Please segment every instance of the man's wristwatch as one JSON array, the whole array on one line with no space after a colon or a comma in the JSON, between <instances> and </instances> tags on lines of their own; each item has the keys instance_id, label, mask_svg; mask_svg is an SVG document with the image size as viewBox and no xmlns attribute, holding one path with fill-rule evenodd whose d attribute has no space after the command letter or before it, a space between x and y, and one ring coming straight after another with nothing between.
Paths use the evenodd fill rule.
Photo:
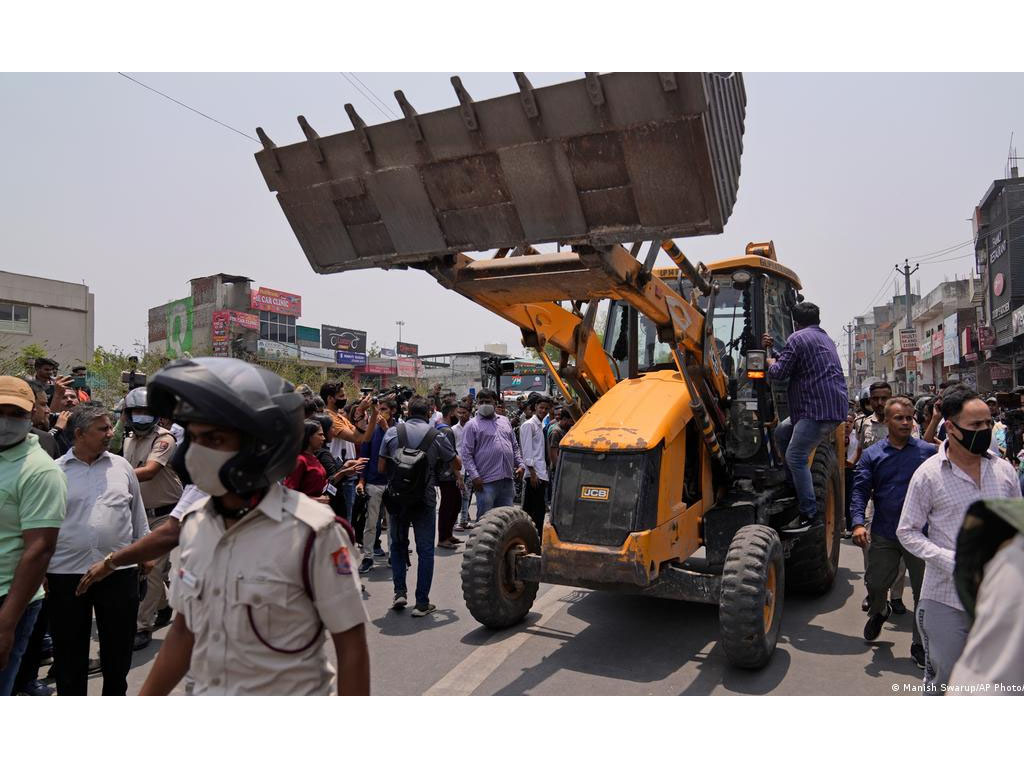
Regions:
<instances>
[{"instance_id":1,"label":"man's wristwatch","mask_svg":"<svg viewBox=\"0 0 1024 768\"><path fill-rule=\"evenodd\" d=\"M103 562L107 569L111 571L116 570L116 567L113 562L114 552L110 552L103 560Z\"/></svg>"}]
</instances>

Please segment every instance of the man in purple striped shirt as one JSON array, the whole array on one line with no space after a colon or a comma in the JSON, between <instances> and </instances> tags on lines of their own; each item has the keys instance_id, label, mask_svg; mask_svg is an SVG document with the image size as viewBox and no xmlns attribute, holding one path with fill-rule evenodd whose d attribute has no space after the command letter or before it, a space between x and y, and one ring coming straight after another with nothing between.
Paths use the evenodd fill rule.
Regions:
<instances>
[{"instance_id":1,"label":"man in purple striped shirt","mask_svg":"<svg viewBox=\"0 0 1024 768\"><path fill-rule=\"evenodd\" d=\"M849 406L846 384L835 343L820 327L819 307L809 302L801 302L791 309L795 330L768 369L768 375L774 379L788 379L788 399L790 416L775 428L774 438L779 449L784 455L797 496L802 526L812 524L818 515L808 458L814 450L846 417ZM770 334L764 334L762 341L766 349L774 345Z\"/></svg>"}]
</instances>

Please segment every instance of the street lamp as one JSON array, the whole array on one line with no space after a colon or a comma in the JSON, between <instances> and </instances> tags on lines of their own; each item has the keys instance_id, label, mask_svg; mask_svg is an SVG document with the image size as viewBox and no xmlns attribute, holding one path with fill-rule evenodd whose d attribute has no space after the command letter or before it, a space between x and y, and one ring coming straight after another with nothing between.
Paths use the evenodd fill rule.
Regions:
<instances>
[{"instance_id":1,"label":"street lamp","mask_svg":"<svg viewBox=\"0 0 1024 768\"><path fill-rule=\"evenodd\" d=\"M405 324L404 321L398 320L400 321L395 321L396 326L398 326L398 342L401 343L402 328Z\"/></svg>"}]
</instances>

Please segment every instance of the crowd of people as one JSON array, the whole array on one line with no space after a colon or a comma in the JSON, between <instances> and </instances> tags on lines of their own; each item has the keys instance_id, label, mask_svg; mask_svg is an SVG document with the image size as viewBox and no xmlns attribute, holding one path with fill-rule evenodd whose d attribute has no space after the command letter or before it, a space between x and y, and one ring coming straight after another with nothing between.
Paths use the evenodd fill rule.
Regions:
<instances>
[{"instance_id":1,"label":"crowd of people","mask_svg":"<svg viewBox=\"0 0 1024 768\"><path fill-rule=\"evenodd\" d=\"M866 596L861 608L869 615L864 630L865 641L876 641L890 615L908 613L903 598L908 573L915 607L910 656L924 672L924 692L940 694L988 677L991 681L1024 679L1020 653L1003 656L1000 665L978 663L979 655L991 655L992 644L1005 645L1013 610L1001 605L993 615L970 616L955 578L957 562L966 559L958 544L971 505L982 500L1021 498L1024 483L1024 457L1020 411L1024 390L982 396L964 384L943 382L937 394L894 394L890 382L872 383L849 408L846 463L847 481L846 535L864 550ZM1015 550L1011 549L990 564L995 567ZM1005 624L993 637L991 622ZM968 636L975 638L968 650ZM1010 545L1012 536L1000 543Z\"/></svg>"},{"instance_id":2,"label":"crowd of people","mask_svg":"<svg viewBox=\"0 0 1024 768\"><path fill-rule=\"evenodd\" d=\"M795 329L768 368L768 377L787 381L790 414L775 430L777 446L784 457L798 501L800 527L822 526L823 516L812 486L808 457L846 420L845 534L863 549L866 594L861 607L868 614L862 635L867 643L876 642L890 616L908 612L902 598L908 573L915 607L910 657L923 671L922 691L927 695L992 690L992 686L1024 687L1024 606L1020 599L1024 561L1024 501L1000 513L999 499L1020 499L1024 482L1020 474L1023 389L984 398L965 384L944 382L936 395L895 395L889 382L872 382L857 402L850 400L835 345L820 327L818 306L802 301L791 309ZM986 537L971 535L978 522L998 516L1004 525L988 525ZM775 346L770 334L761 339L766 350ZM975 615L969 614L964 601L976 607Z\"/></svg>"},{"instance_id":3,"label":"crowd of people","mask_svg":"<svg viewBox=\"0 0 1024 768\"><path fill-rule=\"evenodd\" d=\"M350 403L340 382L325 382L316 393L239 359L207 358L169 362L144 386L133 386L113 409L93 400L80 369L59 377L54 361L40 358L33 378L0 377L0 694L51 695L85 695L90 672L101 672L103 695L125 695L133 652L148 646L157 627L171 626L141 692L166 695L187 675L194 693L368 693L369 666L360 575L378 567L390 568L395 613L408 608L413 555L416 559L411 618L430 615L435 547L455 549L490 510L519 503L542 535L559 457L559 442L573 424L571 408L540 392L509 405L489 388L461 397L436 387L426 397L408 389L366 390ZM1019 598L1024 564L1024 502L1001 507L997 500L1022 497L1024 390L983 397L963 384L946 384L938 394L912 398L876 381L855 401L848 400L834 348L817 325L817 308L804 302L792 311L798 328L768 366L768 376L789 380L791 415L776 428L776 446L790 471L799 512L795 527L821 525L821 513L811 487L808 457L846 416L846 536L864 550L864 640L875 643L892 614L906 613L905 580L909 573L915 613L910 656L924 672L924 691L937 694L982 682L1024 681L1024 608ZM338 670L327 661L326 633L334 643ZM94 618L100 659L89 658ZM38 677L45 660L52 659L47 677Z\"/></svg>"},{"instance_id":4,"label":"crowd of people","mask_svg":"<svg viewBox=\"0 0 1024 768\"><path fill-rule=\"evenodd\" d=\"M58 377L56 361L39 358L33 378L0 378L0 695L86 695L89 673L101 672L103 695L125 695L133 652L148 646L156 629L172 625L141 693L168 693L187 673L193 693L327 693L335 676L339 693L368 693L369 668L359 576L376 567L391 568L394 612L409 605L407 581L415 539L416 573L411 617L424 617L437 609L430 600L435 546L455 550L464 543L455 533L470 531L491 508L521 502L541 532L560 441L572 422L569 409L542 393L533 393L508 409L492 389L461 397L436 387L427 397L402 388L363 393L350 403L340 382L325 382L316 393L243 361L224 359L181 360L166 366L144 387L131 380L126 397L112 409L92 400L83 369ZM323 650L325 627L335 643L339 667L335 675ZM89 658L94 616L100 659ZM40 680L40 668L52 658L48 675ZM293 600L303 590L312 601Z\"/></svg>"}]
</instances>

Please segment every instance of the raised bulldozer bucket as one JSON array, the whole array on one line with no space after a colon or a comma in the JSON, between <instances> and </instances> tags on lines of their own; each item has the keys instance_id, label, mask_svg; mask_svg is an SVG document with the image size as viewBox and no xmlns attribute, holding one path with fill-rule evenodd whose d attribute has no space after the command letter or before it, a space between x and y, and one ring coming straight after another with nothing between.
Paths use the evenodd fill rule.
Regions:
<instances>
[{"instance_id":1,"label":"raised bulldozer bucket","mask_svg":"<svg viewBox=\"0 0 1024 768\"><path fill-rule=\"evenodd\" d=\"M518 93L474 103L458 78L451 78L460 106L419 115L399 91L395 94L405 118L367 127L349 104L346 108L355 130L321 138L302 116L298 117L306 141L279 148L258 128L265 149L255 156L315 272L325 273L364 268L421 265L460 251L478 251L547 242L607 244L721 233L734 207L739 180L746 97L741 76L704 73L611 73L536 89L517 72Z\"/></svg>"}]
</instances>

